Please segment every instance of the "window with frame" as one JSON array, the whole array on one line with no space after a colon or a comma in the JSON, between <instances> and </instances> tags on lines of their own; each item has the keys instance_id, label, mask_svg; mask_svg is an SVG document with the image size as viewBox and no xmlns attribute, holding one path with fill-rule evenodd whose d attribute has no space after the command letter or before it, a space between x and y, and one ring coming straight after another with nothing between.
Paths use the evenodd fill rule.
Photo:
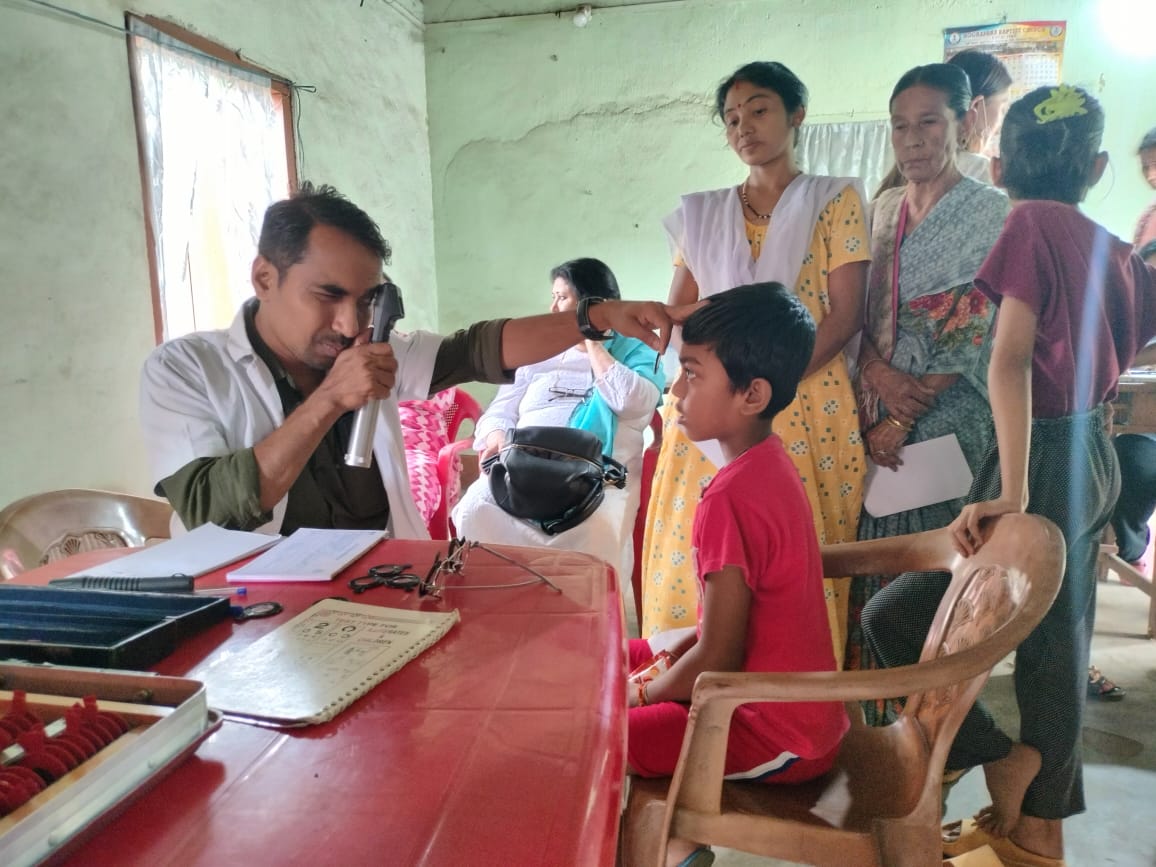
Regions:
<instances>
[{"instance_id":1,"label":"window with frame","mask_svg":"<svg viewBox=\"0 0 1156 867\"><path fill-rule=\"evenodd\" d=\"M226 49L167 22L128 15L129 50L144 199L157 341L167 340L192 331L228 326L242 302L253 294L249 274L265 209L296 187L291 84L244 61Z\"/></svg>"}]
</instances>

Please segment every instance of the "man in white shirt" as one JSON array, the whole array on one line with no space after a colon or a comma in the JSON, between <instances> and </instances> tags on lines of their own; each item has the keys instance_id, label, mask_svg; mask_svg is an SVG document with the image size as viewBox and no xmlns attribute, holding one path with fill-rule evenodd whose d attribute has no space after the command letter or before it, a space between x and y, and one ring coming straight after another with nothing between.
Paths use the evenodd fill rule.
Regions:
<instances>
[{"instance_id":1,"label":"man in white shirt","mask_svg":"<svg viewBox=\"0 0 1156 867\"><path fill-rule=\"evenodd\" d=\"M144 364L141 387L141 417L156 494L167 497L186 529L210 521L226 527L288 533L299 527L390 528L397 538L424 538L427 532L410 494L396 401L420 398L463 381L509 382L516 367L546 359L581 340L614 331L639 338L662 351L670 335L672 312L659 302L594 302L577 311L479 323L446 338L427 333L393 334L389 343L367 343L371 305L381 287L389 249L373 219L330 187L315 188L307 182L297 194L268 208L251 274L256 297L245 303L229 330L189 334L159 346ZM346 467L343 461L354 411L380 398L371 469Z\"/></svg>"}]
</instances>

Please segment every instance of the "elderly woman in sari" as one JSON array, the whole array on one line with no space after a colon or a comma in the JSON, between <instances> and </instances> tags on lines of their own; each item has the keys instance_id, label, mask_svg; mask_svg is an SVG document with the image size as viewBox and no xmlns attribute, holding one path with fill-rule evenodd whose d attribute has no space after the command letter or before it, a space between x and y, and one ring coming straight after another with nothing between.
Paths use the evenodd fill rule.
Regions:
<instances>
[{"instance_id":1,"label":"elderly woman in sari","mask_svg":"<svg viewBox=\"0 0 1156 867\"><path fill-rule=\"evenodd\" d=\"M933 64L910 69L897 83L890 100L893 150L907 184L880 194L874 207L867 312L856 381L863 432L868 454L880 472L896 471L902 463L898 453L904 446L954 434L970 467L978 466L988 442L991 413L985 384L994 306L973 284L973 277L999 235L1011 205L1004 194L962 174L956 164L957 145L975 119L967 75L955 65ZM859 539L887 537L944 527L960 513L964 497L884 516L861 513ZM876 668L864 646L858 620L863 604L885 584L880 575L853 578L847 668Z\"/></svg>"}]
</instances>

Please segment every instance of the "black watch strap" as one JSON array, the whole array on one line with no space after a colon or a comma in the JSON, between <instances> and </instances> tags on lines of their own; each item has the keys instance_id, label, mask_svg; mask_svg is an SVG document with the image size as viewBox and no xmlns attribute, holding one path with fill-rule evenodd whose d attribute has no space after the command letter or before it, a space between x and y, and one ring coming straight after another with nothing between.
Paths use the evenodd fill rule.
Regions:
<instances>
[{"instance_id":1,"label":"black watch strap","mask_svg":"<svg viewBox=\"0 0 1156 867\"><path fill-rule=\"evenodd\" d=\"M603 341L611 337L612 331L600 331L592 325L589 316L589 309L591 305L602 303L605 299L594 296L585 296L579 302L577 308L577 322L579 330L586 339L597 341Z\"/></svg>"}]
</instances>

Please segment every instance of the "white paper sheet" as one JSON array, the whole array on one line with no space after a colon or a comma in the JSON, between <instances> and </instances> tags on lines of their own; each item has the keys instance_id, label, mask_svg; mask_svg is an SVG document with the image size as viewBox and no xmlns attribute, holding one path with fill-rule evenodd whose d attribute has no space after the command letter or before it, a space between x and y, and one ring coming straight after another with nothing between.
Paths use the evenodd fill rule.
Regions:
<instances>
[{"instance_id":1,"label":"white paper sheet","mask_svg":"<svg viewBox=\"0 0 1156 867\"><path fill-rule=\"evenodd\" d=\"M870 463L866 476L864 507L871 516L879 518L965 496L971 487L973 477L956 436L950 434L904 447L897 452L902 464L896 471Z\"/></svg>"},{"instance_id":2,"label":"white paper sheet","mask_svg":"<svg viewBox=\"0 0 1156 867\"><path fill-rule=\"evenodd\" d=\"M226 575L227 582L327 581L371 548L387 535L386 530L348 530L301 528L276 547Z\"/></svg>"},{"instance_id":3,"label":"white paper sheet","mask_svg":"<svg viewBox=\"0 0 1156 867\"><path fill-rule=\"evenodd\" d=\"M78 572L74 576L140 577L145 578L181 574L198 577L270 547L281 540L281 536L224 529L209 522L188 533L152 546L113 561Z\"/></svg>"}]
</instances>

